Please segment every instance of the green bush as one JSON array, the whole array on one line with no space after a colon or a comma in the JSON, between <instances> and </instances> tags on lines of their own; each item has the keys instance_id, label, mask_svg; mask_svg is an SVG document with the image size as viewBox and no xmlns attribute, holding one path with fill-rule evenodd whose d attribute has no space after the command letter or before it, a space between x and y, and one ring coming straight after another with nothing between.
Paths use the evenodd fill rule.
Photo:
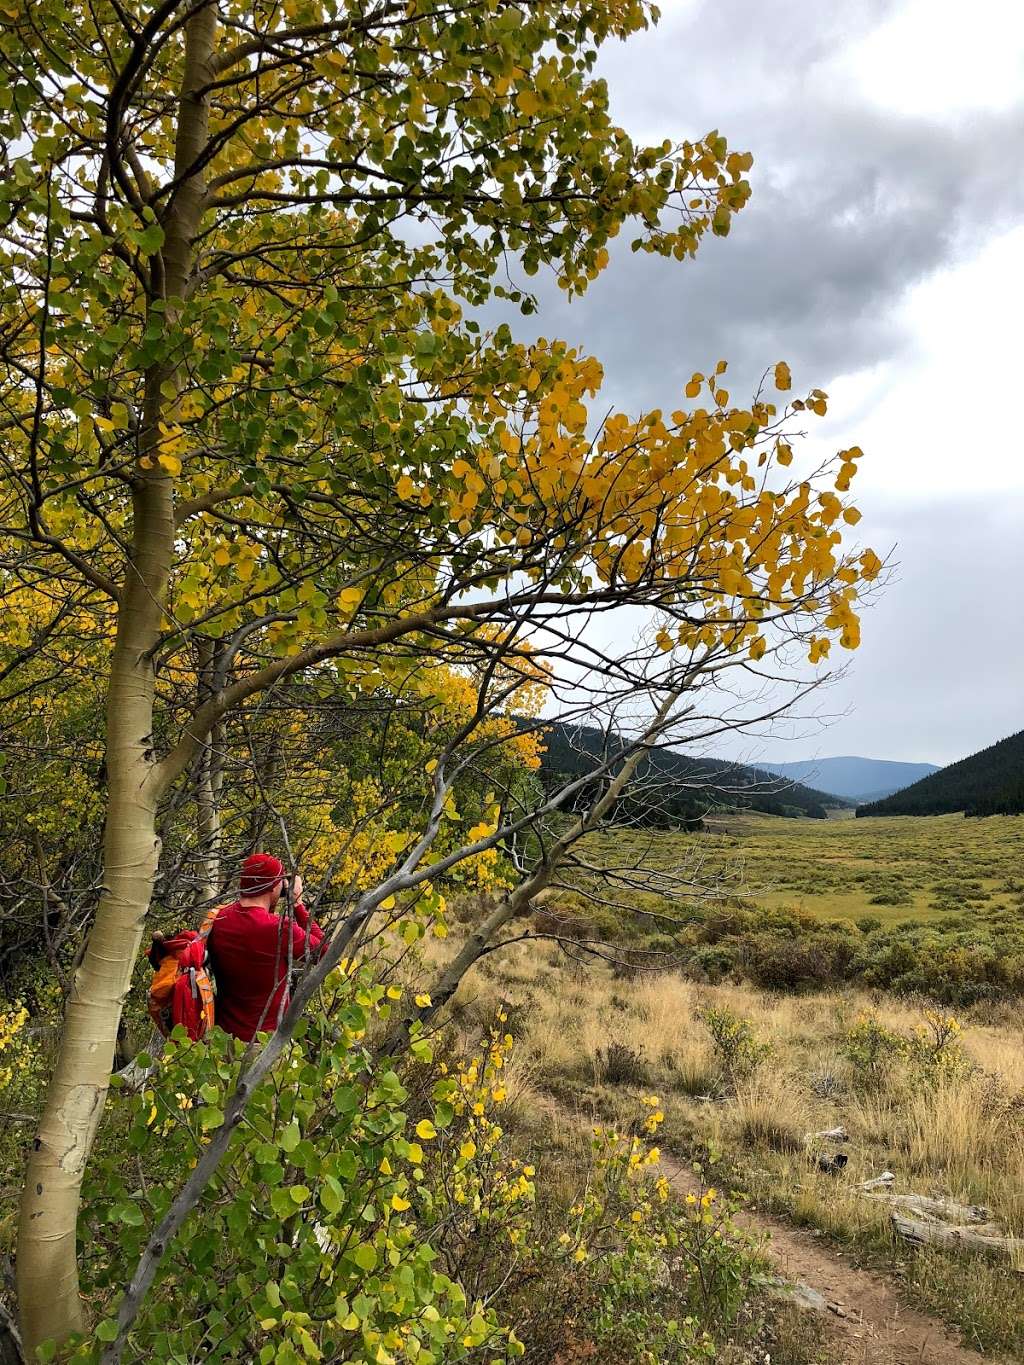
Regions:
<instances>
[{"instance_id":1,"label":"green bush","mask_svg":"<svg viewBox=\"0 0 1024 1365\"><path fill-rule=\"evenodd\" d=\"M860 1015L844 1037L840 1051L855 1068L857 1083L866 1088L880 1089L889 1078L896 1063L908 1053L908 1041L903 1035L886 1028L873 1016L865 1013Z\"/></svg>"},{"instance_id":2,"label":"green bush","mask_svg":"<svg viewBox=\"0 0 1024 1365\"><path fill-rule=\"evenodd\" d=\"M388 992L362 972L350 978L336 972L329 989L268 1081L253 1096L221 1169L167 1251L129 1342L125 1361L207 1361L293 1365L317 1359L381 1363L403 1357L420 1362L513 1358L523 1350L481 1289L477 1270L482 1257L498 1276L507 1272L532 1207L533 1179L505 1152L493 1111L501 1095L501 1066L509 1041L494 1037L482 1054L460 1069L435 1067L426 1041L416 1042L405 1071L373 1063L365 1045L366 1032L390 1012ZM100 1316L93 1339L81 1345L75 1359L93 1362L112 1335L119 1296L147 1239L217 1124L240 1065L242 1046L216 1029L201 1046L172 1038L145 1092L129 1101L126 1140L93 1166L85 1192L83 1289ZM427 1098L410 1104L410 1078Z\"/></svg>"},{"instance_id":3,"label":"green bush","mask_svg":"<svg viewBox=\"0 0 1024 1365\"><path fill-rule=\"evenodd\" d=\"M734 1086L751 1075L771 1053L771 1045L758 1040L750 1022L722 1007L709 1007L703 1011L701 1017L711 1036L716 1058L724 1073L724 1077Z\"/></svg>"}]
</instances>

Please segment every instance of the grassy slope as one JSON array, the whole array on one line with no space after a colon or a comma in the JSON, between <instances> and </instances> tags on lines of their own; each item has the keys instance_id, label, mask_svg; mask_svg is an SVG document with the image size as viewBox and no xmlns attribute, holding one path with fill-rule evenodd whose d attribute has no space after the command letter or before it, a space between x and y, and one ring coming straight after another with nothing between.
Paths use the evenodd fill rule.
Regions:
<instances>
[{"instance_id":1,"label":"grassy slope","mask_svg":"<svg viewBox=\"0 0 1024 1365\"><path fill-rule=\"evenodd\" d=\"M549 946L520 944L492 958L460 1004L472 1012L497 994L509 1004L520 1041L507 1081L515 1107L536 1109L539 1092L550 1088L568 1105L592 1106L610 1120L630 1114L639 1091L656 1091L666 1115L664 1142L686 1156L716 1150L722 1159L719 1179L735 1181L764 1207L816 1227L902 1280L917 1302L961 1328L968 1342L988 1350L1024 1351L1024 1286L1020 1267L932 1251L912 1255L891 1240L886 1205L866 1200L852 1186L888 1168L897 1174L897 1189L985 1202L1014 1233L1024 1233L1024 1145L1019 1120L1024 1084L1019 1026L969 1025L960 1046L978 1070L949 1084L930 1086L907 1065L898 1062L879 1084L869 1085L844 1052L844 1038L861 1013L869 1010L888 1028L909 1036L923 1024L920 1011L854 993L778 998L740 987L699 987L672 974L619 980L604 966L581 971L566 966ZM709 1005L724 1008L748 1020L771 1051L752 1076L733 1086L724 1075L702 1015ZM850 1165L839 1180L815 1172L804 1135L839 1123L848 1127ZM612 1044L634 1053L635 1067L608 1077L606 1060Z\"/></svg>"},{"instance_id":2,"label":"grassy slope","mask_svg":"<svg viewBox=\"0 0 1024 1365\"><path fill-rule=\"evenodd\" d=\"M638 1089L656 1090L666 1113L665 1141L686 1155L717 1147L725 1170L764 1206L821 1229L902 1280L921 1304L962 1328L968 1341L988 1349L1024 1352L1024 1285L1021 1269L933 1251L912 1255L892 1242L885 1205L865 1201L850 1185L888 1168L896 1172L900 1189L984 1202L1018 1235L1024 1235L1024 1074L1019 1017L1008 1006L988 1005L985 1023L971 1024L962 1045L976 1071L949 1084L932 1087L901 1062L880 1086L866 1086L844 1051L844 1037L865 1009L907 1037L923 1024L918 1008L848 990L791 997L764 994L747 987L697 985L671 973L638 979L619 978L606 966L572 967L549 945L519 944L490 958L457 1002L471 1013L503 997L522 1040L509 1085L522 1107L544 1089L613 1117L634 1108ZM710 834L688 835L621 829L591 837L587 861L636 869L639 889L617 886L616 899L668 908L651 889L661 872L691 875L705 886L720 877L716 896L746 898L751 906L794 906L823 919L940 920L954 911L979 917L1017 905L1022 888L1019 855L1024 817L965 820L959 816L809 823L750 814L719 819ZM713 1004L748 1019L771 1052L754 1076L737 1087L725 1081L702 1015ZM804 1147L803 1135L840 1123L850 1131L850 1167L839 1182L816 1173ZM605 1058L612 1043L639 1055L636 1076L609 1081Z\"/></svg>"}]
</instances>

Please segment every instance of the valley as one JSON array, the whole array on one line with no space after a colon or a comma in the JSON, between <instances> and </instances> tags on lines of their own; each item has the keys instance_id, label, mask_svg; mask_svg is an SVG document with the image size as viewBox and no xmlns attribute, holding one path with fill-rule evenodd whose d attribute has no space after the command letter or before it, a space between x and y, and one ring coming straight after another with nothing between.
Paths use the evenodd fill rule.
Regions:
<instances>
[{"instance_id":1,"label":"valley","mask_svg":"<svg viewBox=\"0 0 1024 1365\"><path fill-rule=\"evenodd\" d=\"M910 920L941 920L954 913L989 914L1018 907L1024 884L1021 856L1024 818L1010 817L976 820L957 814L932 817L888 817L865 821L852 819L845 811L829 821L786 819L752 811L706 816L706 835L622 828L591 836L586 848L599 859L612 855L617 863L634 863L667 871L700 863L702 888L716 884L723 895L751 905L783 907L827 920L837 918L854 922L866 916L888 925Z\"/></svg>"}]
</instances>

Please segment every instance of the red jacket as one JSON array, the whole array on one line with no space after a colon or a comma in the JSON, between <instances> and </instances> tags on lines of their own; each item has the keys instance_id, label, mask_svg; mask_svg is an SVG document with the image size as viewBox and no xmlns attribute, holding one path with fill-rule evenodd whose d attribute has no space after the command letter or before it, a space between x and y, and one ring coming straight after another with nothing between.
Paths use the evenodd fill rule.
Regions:
<instances>
[{"instance_id":1,"label":"red jacket","mask_svg":"<svg viewBox=\"0 0 1024 1365\"><path fill-rule=\"evenodd\" d=\"M220 909L209 933L208 947L217 985L216 1024L247 1043L257 1031L274 1032L288 1001L288 920L260 906L244 906L237 902ZM291 963L298 966L304 957L318 956L325 944L323 932L301 904L296 904L291 929Z\"/></svg>"}]
</instances>

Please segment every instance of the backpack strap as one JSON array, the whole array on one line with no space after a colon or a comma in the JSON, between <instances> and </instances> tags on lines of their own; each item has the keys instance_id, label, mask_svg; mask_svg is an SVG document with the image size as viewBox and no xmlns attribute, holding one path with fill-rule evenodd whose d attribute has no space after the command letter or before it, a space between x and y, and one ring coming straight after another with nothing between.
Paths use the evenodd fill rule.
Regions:
<instances>
[{"instance_id":1,"label":"backpack strap","mask_svg":"<svg viewBox=\"0 0 1024 1365\"><path fill-rule=\"evenodd\" d=\"M227 908L227 905L221 905L206 912L198 932L200 937L205 943L208 938L214 922L221 911Z\"/></svg>"}]
</instances>

